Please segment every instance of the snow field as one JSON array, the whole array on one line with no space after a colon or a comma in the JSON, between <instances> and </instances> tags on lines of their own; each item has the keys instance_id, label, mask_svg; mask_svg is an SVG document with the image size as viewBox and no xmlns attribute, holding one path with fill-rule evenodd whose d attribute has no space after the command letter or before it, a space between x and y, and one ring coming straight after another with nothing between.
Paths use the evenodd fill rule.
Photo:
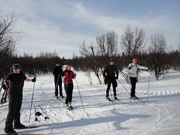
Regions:
<instances>
[{"instance_id":1,"label":"snow field","mask_svg":"<svg viewBox=\"0 0 180 135\"><path fill-rule=\"evenodd\" d=\"M73 134L82 135L89 135L93 134L108 135L173 135L179 135L180 129L180 109L179 105L180 95L179 83L180 77L180 73L172 71L170 73L156 81L154 77L147 72L142 72L138 80L136 91L136 95L141 98L146 100L148 98L147 103L143 103L129 99L129 95L123 86L129 91L130 89L130 85L126 83L122 76L119 77L119 81L123 84L121 85L118 81L117 96L119 99L128 104L122 104L118 102L110 103L105 98L105 94L106 86L97 84L97 79L93 76L93 85L89 85L87 77L81 72L77 72L77 80L74 80L73 103L74 111L72 112L66 111L64 103L65 99L59 99L61 100L54 99L54 83L53 76L50 74L38 76L35 85L32 109L31 110L31 118L29 123L30 108L33 91L33 83L29 82L25 82L24 90L23 103L21 111L21 122L26 125L44 125L52 123L57 124L53 126L46 126L38 128L18 130L15 130L20 133L41 133L52 134L75 135ZM4 125L8 109L8 104L6 103L0 108L0 133L4 133ZM35 105L37 109L36 111L43 112L38 107L39 104L47 114L49 119L44 119L45 115L37 117L39 121L35 121ZM84 109L83 109L81 100L79 94L79 90L82 98ZM111 88L110 96L111 98L113 93ZM148 90L148 84L149 86L149 93ZM150 84L148 83L150 78ZM76 81L78 82L78 87L76 82ZM63 94L65 94L63 88Z\"/></svg>"}]
</instances>

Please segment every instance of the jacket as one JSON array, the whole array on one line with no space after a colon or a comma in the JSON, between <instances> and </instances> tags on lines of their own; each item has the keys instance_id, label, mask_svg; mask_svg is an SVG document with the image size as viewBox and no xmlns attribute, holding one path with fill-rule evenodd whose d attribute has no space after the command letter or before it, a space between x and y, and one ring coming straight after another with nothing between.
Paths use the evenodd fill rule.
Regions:
<instances>
[{"instance_id":1,"label":"jacket","mask_svg":"<svg viewBox=\"0 0 180 135\"><path fill-rule=\"evenodd\" d=\"M138 70L141 69L148 70L148 67L141 66L137 64L131 63L128 65L127 73L128 72L129 77L138 77Z\"/></svg>"},{"instance_id":2,"label":"jacket","mask_svg":"<svg viewBox=\"0 0 180 135\"><path fill-rule=\"evenodd\" d=\"M63 77L64 75L65 77L64 83L67 84L72 84L73 83L72 79L74 79L76 75L73 71L69 70L71 71L68 70L65 70L63 73Z\"/></svg>"},{"instance_id":3,"label":"jacket","mask_svg":"<svg viewBox=\"0 0 180 135\"><path fill-rule=\"evenodd\" d=\"M59 75L61 79L62 73L62 68L59 66L55 66L53 70L53 74L55 78L58 78L58 74Z\"/></svg>"},{"instance_id":4,"label":"jacket","mask_svg":"<svg viewBox=\"0 0 180 135\"><path fill-rule=\"evenodd\" d=\"M117 77L118 79L118 71L116 66L114 65L108 65L105 69L103 73L103 75L104 77L113 78Z\"/></svg>"},{"instance_id":5,"label":"jacket","mask_svg":"<svg viewBox=\"0 0 180 135\"><path fill-rule=\"evenodd\" d=\"M9 89L9 94L22 94L23 90L24 82L27 78L26 77L23 73L18 73L20 74L11 73L13 74L9 74L6 80L10 80Z\"/></svg>"}]
</instances>

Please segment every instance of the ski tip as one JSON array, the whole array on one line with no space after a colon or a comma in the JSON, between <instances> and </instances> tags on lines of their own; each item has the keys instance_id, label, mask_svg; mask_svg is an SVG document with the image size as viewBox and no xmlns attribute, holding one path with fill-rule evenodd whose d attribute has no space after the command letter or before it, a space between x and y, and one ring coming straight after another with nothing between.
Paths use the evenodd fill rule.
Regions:
<instances>
[{"instance_id":1,"label":"ski tip","mask_svg":"<svg viewBox=\"0 0 180 135\"><path fill-rule=\"evenodd\" d=\"M73 111L73 109L65 108L69 111Z\"/></svg>"}]
</instances>

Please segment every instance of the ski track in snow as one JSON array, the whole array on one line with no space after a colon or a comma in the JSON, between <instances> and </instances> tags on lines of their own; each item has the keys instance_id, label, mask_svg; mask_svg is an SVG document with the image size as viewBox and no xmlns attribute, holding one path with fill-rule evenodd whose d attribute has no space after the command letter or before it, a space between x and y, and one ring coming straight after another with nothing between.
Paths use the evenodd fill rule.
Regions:
<instances>
[{"instance_id":1,"label":"ski track in snow","mask_svg":"<svg viewBox=\"0 0 180 135\"><path fill-rule=\"evenodd\" d=\"M180 109L179 105L180 95L179 83L180 77L180 73L173 72L165 76L157 82L153 76L149 76L145 71L139 78L136 88L136 95L144 100L148 99L147 103L143 103L129 99L129 95L123 86L129 91L130 89L130 85L126 83L124 79L120 77L122 85L118 82L117 95L120 100L127 104L123 104L119 102L110 102L105 99L105 92L106 86L97 84L91 85L87 83L83 83L85 79L83 73L77 71L78 86L74 79L74 85L73 100L72 104L74 108L74 111L69 111L65 109L64 99L59 99L61 100L54 99L54 81L52 75L45 75L37 77L37 81L35 85L33 101L33 105L31 111L31 118L29 123L31 101L33 84L29 82L26 82L24 88L24 94L23 103L21 111L21 122L26 125L40 125L54 123L58 125L42 127L31 129L15 130L20 133L41 133L52 134L85 135L90 134L113 135L178 135L180 131ZM6 103L1 107L0 114L0 133L3 133L4 125L8 109L8 104ZM38 117L39 121L35 121L35 110L34 106L36 106L36 110L44 114ZM77 87L80 90L85 111L83 109L79 95ZM40 105L44 111L45 115L38 106ZM45 120L46 112L49 119ZM112 94L110 91L110 96L112 99ZM149 92L148 89L148 83L149 85ZM64 89L63 91L65 96Z\"/></svg>"}]
</instances>

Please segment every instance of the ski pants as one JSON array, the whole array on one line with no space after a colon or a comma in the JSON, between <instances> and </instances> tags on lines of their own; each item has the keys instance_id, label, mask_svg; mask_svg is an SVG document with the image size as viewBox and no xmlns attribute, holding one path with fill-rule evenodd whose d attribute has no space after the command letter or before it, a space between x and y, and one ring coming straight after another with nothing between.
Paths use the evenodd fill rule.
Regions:
<instances>
[{"instance_id":1,"label":"ski pants","mask_svg":"<svg viewBox=\"0 0 180 135\"><path fill-rule=\"evenodd\" d=\"M135 95L135 91L136 87L137 79L136 77L130 77L131 87L131 93L130 93L133 98Z\"/></svg>"},{"instance_id":2,"label":"ski pants","mask_svg":"<svg viewBox=\"0 0 180 135\"><path fill-rule=\"evenodd\" d=\"M106 97L109 97L109 91L112 83L113 88L114 98L116 95L116 91L117 83L115 78L108 78L107 83L108 81L107 86L106 93Z\"/></svg>"},{"instance_id":3,"label":"ski pants","mask_svg":"<svg viewBox=\"0 0 180 135\"><path fill-rule=\"evenodd\" d=\"M62 96L63 95L62 92L62 81L61 77L56 77L54 78L55 88L55 96L58 96L58 86L59 88L59 95Z\"/></svg>"},{"instance_id":4,"label":"ski pants","mask_svg":"<svg viewBox=\"0 0 180 135\"><path fill-rule=\"evenodd\" d=\"M9 109L6 120L5 125L5 130L11 129L9 130L13 129L13 122L14 120L14 125L18 125L21 124L20 121L20 113L22 102L22 96L24 95L20 94L15 94L11 95L10 93L9 98Z\"/></svg>"},{"instance_id":5,"label":"ski pants","mask_svg":"<svg viewBox=\"0 0 180 135\"><path fill-rule=\"evenodd\" d=\"M65 84L66 98L65 104L69 104L67 103L71 104L72 100L73 88L73 84Z\"/></svg>"}]
</instances>

